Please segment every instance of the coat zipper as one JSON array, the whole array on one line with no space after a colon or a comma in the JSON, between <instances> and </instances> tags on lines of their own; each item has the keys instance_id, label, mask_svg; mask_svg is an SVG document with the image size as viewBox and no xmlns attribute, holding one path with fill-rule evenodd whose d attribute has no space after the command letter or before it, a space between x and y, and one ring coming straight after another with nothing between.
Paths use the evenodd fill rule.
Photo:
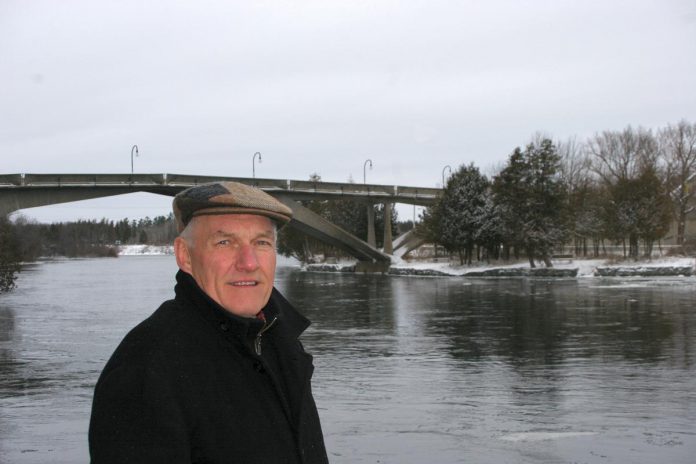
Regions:
<instances>
[{"instance_id":1,"label":"coat zipper","mask_svg":"<svg viewBox=\"0 0 696 464\"><path fill-rule=\"evenodd\" d=\"M254 350L257 356L261 356L262 352L262 348L261 343L263 334L273 326L277 319L275 316L270 322L264 322L264 325L258 333L255 338L254 343Z\"/></svg>"}]
</instances>

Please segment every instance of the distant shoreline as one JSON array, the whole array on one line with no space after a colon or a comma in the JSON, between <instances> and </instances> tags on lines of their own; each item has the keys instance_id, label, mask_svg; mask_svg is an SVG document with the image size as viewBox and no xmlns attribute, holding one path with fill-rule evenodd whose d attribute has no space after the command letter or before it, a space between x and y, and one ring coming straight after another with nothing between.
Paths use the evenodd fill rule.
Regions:
<instances>
[{"instance_id":1,"label":"distant shoreline","mask_svg":"<svg viewBox=\"0 0 696 464\"><path fill-rule=\"evenodd\" d=\"M665 257L647 261L626 261L617 263L604 259L563 259L555 261L553 268L539 267L531 269L528 263L515 263L503 265L494 265L453 266L448 263L423 261L409 262L397 259L385 274L396 276L457 277L472 278L503 278L510 277L555 278L616 277L693 277L696 273L696 259L692 257ZM284 258L285 265L296 266L307 272L355 273L355 261L344 261L334 264L325 263L303 265L292 258ZM118 256L154 256L173 255L173 245L121 245Z\"/></svg>"}]
</instances>

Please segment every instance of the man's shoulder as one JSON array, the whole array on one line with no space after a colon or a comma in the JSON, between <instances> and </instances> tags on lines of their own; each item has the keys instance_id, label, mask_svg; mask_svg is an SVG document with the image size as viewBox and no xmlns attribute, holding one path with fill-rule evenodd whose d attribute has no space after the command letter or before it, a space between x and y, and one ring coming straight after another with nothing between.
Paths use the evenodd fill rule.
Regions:
<instances>
[{"instance_id":1,"label":"man's shoulder","mask_svg":"<svg viewBox=\"0 0 696 464\"><path fill-rule=\"evenodd\" d=\"M162 303L154 313L138 324L128 332L114 352L110 363L123 363L146 364L169 359L174 359L178 351L185 351L200 340L200 332L205 330L205 323L192 309L180 301L176 300L169 300Z\"/></svg>"}]
</instances>

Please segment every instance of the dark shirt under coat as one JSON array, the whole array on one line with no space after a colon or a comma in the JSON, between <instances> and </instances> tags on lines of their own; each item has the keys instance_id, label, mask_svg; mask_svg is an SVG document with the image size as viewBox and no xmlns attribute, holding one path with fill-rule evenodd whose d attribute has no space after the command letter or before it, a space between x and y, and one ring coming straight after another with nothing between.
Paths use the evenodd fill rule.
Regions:
<instances>
[{"instance_id":1,"label":"dark shirt under coat","mask_svg":"<svg viewBox=\"0 0 696 464\"><path fill-rule=\"evenodd\" d=\"M276 317L276 322L263 334L260 345L261 355L256 354L254 341L264 325L262 320L238 317L227 312L204 293L189 274L180 271L177 275L176 298L162 304L159 309L127 335L109 360L96 385L89 434L90 452L93 464L112 463L296 463L311 464L328 462L318 415L311 391L312 357L303 350L298 338L309 324L275 289L263 312L268 323Z\"/></svg>"}]
</instances>

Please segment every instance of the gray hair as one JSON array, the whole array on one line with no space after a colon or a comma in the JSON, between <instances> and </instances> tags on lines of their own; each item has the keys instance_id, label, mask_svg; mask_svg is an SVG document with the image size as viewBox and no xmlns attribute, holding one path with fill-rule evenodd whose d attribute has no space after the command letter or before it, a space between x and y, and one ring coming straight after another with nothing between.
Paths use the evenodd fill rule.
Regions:
<instances>
[{"instance_id":1,"label":"gray hair","mask_svg":"<svg viewBox=\"0 0 696 464\"><path fill-rule=\"evenodd\" d=\"M193 217L181 232L178 237L182 238L186 243L189 248L193 248L195 243L194 234L195 223L197 222L197 218Z\"/></svg>"}]
</instances>

